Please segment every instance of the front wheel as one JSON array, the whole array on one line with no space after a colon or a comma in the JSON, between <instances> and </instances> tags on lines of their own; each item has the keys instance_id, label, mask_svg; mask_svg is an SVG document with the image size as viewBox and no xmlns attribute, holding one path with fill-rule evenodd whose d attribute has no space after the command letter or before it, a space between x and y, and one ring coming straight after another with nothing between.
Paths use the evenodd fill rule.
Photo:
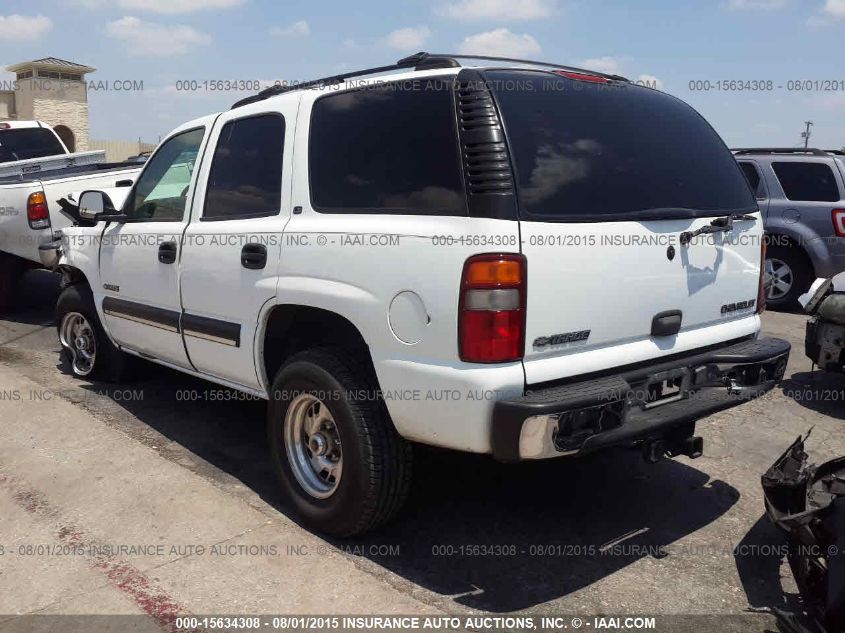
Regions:
<instances>
[{"instance_id":1,"label":"front wheel","mask_svg":"<svg viewBox=\"0 0 845 633\"><path fill-rule=\"evenodd\" d=\"M400 509L407 495L410 483L412 454L410 445L397 434L382 402L376 398L365 365L352 354L340 349L313 349L295 355L279 371L273 385L268 408L268 439L274 468L284 493L306 525L320 532L339 537L347 537L370 531L390 520Z\"/></svg>"},{"instance_id":2,"label":"front wheel","mask_svg":"<svg viewBox=\"0 0 845 633\"><path fill-rule=\"evenodd\" d=\"M111 342L103 329L96 312L93 297L87 285L77 284L64 288L58 299L56 309L57 329L63 357L67 359L72 373L79 378L95 379L110 382L120 382L127 375L132 358L122 352Z\"/></svg>"}]
</instances>

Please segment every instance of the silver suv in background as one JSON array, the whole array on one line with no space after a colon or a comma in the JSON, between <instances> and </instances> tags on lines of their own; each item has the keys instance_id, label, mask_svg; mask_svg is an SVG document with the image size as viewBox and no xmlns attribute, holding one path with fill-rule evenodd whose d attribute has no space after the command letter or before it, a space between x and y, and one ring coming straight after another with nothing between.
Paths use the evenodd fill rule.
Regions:
<instances>
[{"instance_id":1,"label":"silver suv in background","mask_svg":"<svg viewBox=\"0 0 845 633\"><path fill-rule=\"evenodd\" d=\"M767 305L774 308L793 308L799 295L805 293L814 279L820 277L827 278L845 270L845 221L845 153L808 148L754 148L734 150L735 156L755 193L763 217L768 238L767 261L771 266L772 280L767 297Z\"/></svg>"}]
</instances>

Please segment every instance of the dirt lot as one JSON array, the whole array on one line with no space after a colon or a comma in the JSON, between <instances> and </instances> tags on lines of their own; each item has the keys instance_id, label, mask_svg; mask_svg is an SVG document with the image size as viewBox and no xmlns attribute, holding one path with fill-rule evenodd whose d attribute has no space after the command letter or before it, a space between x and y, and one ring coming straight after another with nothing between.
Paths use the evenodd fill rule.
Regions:
<instances>
[{"instance_id":1,"label":"dirt lot","mask_svg":"<svg viewBox=\"0 0 845 633\"><path fill-rule=\"evenodd\" d=\"M264 443L263 403L234 398L235 393L161 368L151 368L139 381L116 388L73 380L57 367L57 343L51 315L57 286L49 274L34 272L27 278L28 308L0 323L0 615L0 630L26 630L30 621L23 614L148 614L132 621L153 631L170 614L255 613L341 614L358 613L700 614L739 615L762 609L795 605L788 570L776 552L784 539L764 520L759 476L798 435L815 426L808 448L819 462L845 453L845 377L812 374L803 352L804 316L766 313L764 331L791 340L793 352L784 384L763 399L700 421L698 431L705 439L705 456L693 462L683 457L648 466L632 451L607 452L584 460L508 466L483 458L421 449L412 496L399 520L373 536L348 542L327 542L298 526L275 491ZM772 628L769 614L751 614L741 619L745 631Z\"/></svg>"}]
</instances>

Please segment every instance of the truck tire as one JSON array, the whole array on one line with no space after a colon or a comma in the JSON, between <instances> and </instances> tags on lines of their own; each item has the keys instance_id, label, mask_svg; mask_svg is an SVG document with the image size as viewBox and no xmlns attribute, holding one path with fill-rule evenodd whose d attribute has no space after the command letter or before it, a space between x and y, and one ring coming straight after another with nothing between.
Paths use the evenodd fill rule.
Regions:
<instances>
[{"instance_id":1,"label":"truck tire","mask_svg":"<svg viewBox=\"0 0 845 633\"><path fill-rule=\"evenodd\" d=\"M23 263L21 259L7 253L0 253L0 313L8 313L14 311L17 305L17 301L20 282L21 277L24 271Z\"/></svg>"},{"instance_id":2,"label":"truck tire","mask_svg":"<svg viewBox=\"0 0 845 633\"><path fill-rule=\"evenodd\" d=\"M268 410L267 431L273 466L285 495L308 528L337 537L350 537L375 529L395 516L405 501L410 486L412 465L412 447L395 431L383 402L377 399L365 365L344 349L320 348L305 351L292 356L279 371L273 383Z\"/></svg>"},{"instance_id":3,"label":"truck tire","mask_svg":"<svg viewBox=\"0 0 845 633\"><path fill-rule=\"evenodd\" d=\"M61 293L57 301L56 312L57 331L62 348L62 357L67 361L71 371L75 377L108 382L120 382L126 377L133 359L115 346L104 332L96 311L92 294L87 284L80 283L66 287Z\"/></svg>"},{"instance_id":4,"label":"truck tire","mask_svg":"<svg viewBox=\"0 0 845 633\"><path fill-rule=\"evenodd\" d=\"M770 245L767 250L766 260L772 264L773 277L772 284L766 298L766 306L775 309L791 309L798 305L797 298L808 290L811 283L811 268L805 254L797 247L778 245Z\"/></svg>"}]
</instances>

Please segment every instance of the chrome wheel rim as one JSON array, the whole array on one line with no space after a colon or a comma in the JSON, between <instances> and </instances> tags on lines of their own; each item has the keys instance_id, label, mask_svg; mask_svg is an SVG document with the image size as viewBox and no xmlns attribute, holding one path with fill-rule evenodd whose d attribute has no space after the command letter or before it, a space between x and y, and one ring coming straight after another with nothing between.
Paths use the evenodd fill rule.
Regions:
<instances>
[{"instance_id":1,"label":"chrome wheel rim","mask_svg":"<svg viewBox=\"0 0 845 633\"><path fill-rule=\"evenodd\" d=\"M289 405L285 417L283 430L286 452L291 469L298 483L311 496L318 499L326 499L336 492L341 479L343 460L339 431L331 413L326 405L317 397L308 393L296 396Z\"/></svg>"},{"instance_id":2,"label":"chrome wheel rim","mask_svg":"<svg viewBox=\"0 0 845 633\"><path fill-rule=\"evenodd\" d=\"M94 330L90 323L85 316L77 312L69 312L63 316L59 330L60 344L69 352L71 359L71 363L74 373L80 376L86 376L90 374L94 367L96 359L96 340Z\"/></svg>"},{"instance_id":3,"label":"chrome wheel rim","mask_svg":"<svg viewBox=\"0 0 845 633\"><path fill-rule=\"evenodd\" d=\"M794 274L790 266L782 260L771 258L767 260L771 266L771 283L766 297L771 300L777 300L782 298L790 292L794 282Z\"/></svg>"}]
</instances>

